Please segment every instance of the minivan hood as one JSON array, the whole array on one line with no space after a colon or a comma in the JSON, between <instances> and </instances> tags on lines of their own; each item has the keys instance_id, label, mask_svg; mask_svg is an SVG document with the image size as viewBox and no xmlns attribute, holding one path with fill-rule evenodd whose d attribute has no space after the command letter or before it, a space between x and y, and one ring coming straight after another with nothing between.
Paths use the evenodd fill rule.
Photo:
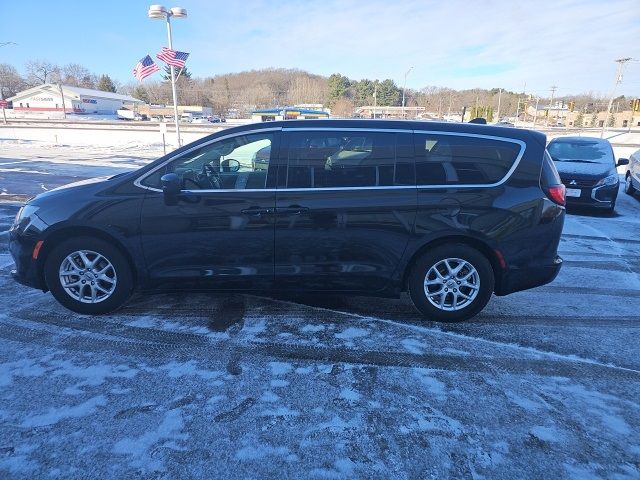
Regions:
<instances>
[{"instance_id":1,"label":"minivan hood","mask_svg":"<svg viewBox=\"0 0 640 480\"><path fill-rule=\"evenodd\" d=\"M117 175L113 176L104 176L86 179L76 182L64 185L39 194L27 202L30 204L38 204L43 200L58 196L71 194L75 191L79 191L87 189L95 189L96 191L108 185L118 177L122 175Z\"/></svg>"},{"instance_id":2,"label":"minivan hood","mask_svg":"<svg viewBox=\"0 0 640 480\"><path fill-rule=\"evenodd\" d=\"M582 178L602 178L616 172L613 165L590 163L573 162L565 161L553 161L561 177L576 176Z\"/></svg>"}]
</instances>

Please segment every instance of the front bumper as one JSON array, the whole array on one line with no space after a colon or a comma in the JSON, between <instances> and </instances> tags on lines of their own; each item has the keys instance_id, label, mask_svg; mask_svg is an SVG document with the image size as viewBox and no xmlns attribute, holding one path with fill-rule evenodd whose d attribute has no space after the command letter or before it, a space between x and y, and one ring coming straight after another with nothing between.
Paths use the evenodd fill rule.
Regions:
<instances>
[{"instance_id":1,"label":"front bumper","mask_svg":"<svg viewBox=\"0 0 640 480\"><path fill-rule=\"evenodd\" d=\"M619 183L615 185L587 188L580 188L581 193L579 197L573 197L567 196L566 199L567 206L581 206L593 208L611 208L615 203L617 198L619 187ZM575 189L576 187L564 184L567 189Z\"/></svg>"},{"instance_id":2,"label":"front bumper","mask_svg":"<svg viewBox=\"0 0 640 480\"><path fill-rule=\"evenodd\" d=\"M501 280L495 289L495 294L500 296L544 285L553 281L557 276L562 266L563 261L560 256L556 256L551 263L543 262L535 264L531 264L521 268L510 268L501 276Z\"/></svg>"},{"instance_id":3,"label":"front bumper","mask_svg":"<svg viewBox=\"0 0 640 480\"><path fill-rule=\"evenodd\" d=\"M21 235L15 230L9 231L9 250L15 263L15 267L11 272L12 277L19 283L31 287L46 291L47 289L40 271L38 261L32 258L33 251L37 242L37 238Z\"/></svg>"}]
</instances>

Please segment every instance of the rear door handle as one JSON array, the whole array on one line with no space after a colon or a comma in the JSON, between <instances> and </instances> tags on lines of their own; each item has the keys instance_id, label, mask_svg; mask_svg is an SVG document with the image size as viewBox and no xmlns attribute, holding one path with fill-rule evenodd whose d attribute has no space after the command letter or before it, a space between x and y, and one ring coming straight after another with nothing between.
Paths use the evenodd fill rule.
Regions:
<instances>
[{"instance_id":1,"label":"rear door handle","mask_svg":"<svg viewBox=\"0 0 640 480\"><path fill-rule=\"evenodd\" d=\"M265 215L271 214L274 210L267 208L253 207L250 208L241 210L241 214L248 215L258 217Z\"/></svg>"},{"instance_id":2,"label":"rear door handle","mask_svg":"<svg viewBox=\"0 0 640 480\"><path fill-rule=\"evenodd\" d=\"M281 208L277 208L277 213L279 214L296 215L301 215L309 211L309 208L296 205L292 205L292 206Z\"/></svg>"}]
</instances>

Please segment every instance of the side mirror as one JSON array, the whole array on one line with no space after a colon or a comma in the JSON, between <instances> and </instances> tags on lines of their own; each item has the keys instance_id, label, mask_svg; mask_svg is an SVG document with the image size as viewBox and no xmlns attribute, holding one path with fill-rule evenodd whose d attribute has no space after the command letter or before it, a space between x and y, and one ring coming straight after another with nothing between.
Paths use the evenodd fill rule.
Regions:
<instances>
[{"instance_id":1,"label":"side mirror","mask_svg":"<svg viewBox=\"0 0 640 480\"><path fill-rule=\"evenodd\" d=\"M221 172L228 173L233 173L238 172L240 168L240 162L234 159L226 159L221 162L220 166Z\"/></svg>"},{"instance_id":2,"label":"side mirror","mask_svg":"<svg viewBox=\"0 0 640 480\"><path fill-rule=\"evenodd\" d=\"M162 189L165 196L176 196L180 193L181 189L181 183L180 179L178 175L174 173L169 173L162 176L161 179Z\"/></svg>"},{"instance_id":3,"label":"side mirror","mask_svg":"<svg viewBox=\"0 0 640 480\"><path fill-rule=\"evenodd\" d=\"M621 166L628 165L629 163L629 159L623 158L619 158L617 164L617 166Z\"/></svg>"}]
</instances>

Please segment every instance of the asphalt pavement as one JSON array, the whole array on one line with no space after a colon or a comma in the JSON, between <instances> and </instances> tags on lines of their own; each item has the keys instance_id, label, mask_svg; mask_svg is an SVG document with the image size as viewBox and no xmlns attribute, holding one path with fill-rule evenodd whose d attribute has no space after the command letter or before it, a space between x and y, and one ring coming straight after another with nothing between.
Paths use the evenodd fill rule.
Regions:
<instances>
[{"instance_id":1,"label":"asphalt pavement","mask_svg":"<svg viewBox=\"0 0 640 480\"><path fill-rule=\"evenodd\" d=\"M494 297L484 312L467 323L448 325L423 320L406 297L394 300L341 296L323 297L185 294L136 295L122 310L102 317L81 316L63 309L50 295L18 285L10 278L11 260L7 252L7 232L19 205L7 196L0 204L0 473L3 478L425 478L640 478L640 307L640 198L621 194L615 216L579 211L569 213L559 251L566 261L555 283L505 297ZM97 170L84 167L70 171L46 163L40 166L22 163L2 168L28 171L0 172L17 188L7 192L24 198L44 188L95 175Z\"/></svg>"}]
</instances>

